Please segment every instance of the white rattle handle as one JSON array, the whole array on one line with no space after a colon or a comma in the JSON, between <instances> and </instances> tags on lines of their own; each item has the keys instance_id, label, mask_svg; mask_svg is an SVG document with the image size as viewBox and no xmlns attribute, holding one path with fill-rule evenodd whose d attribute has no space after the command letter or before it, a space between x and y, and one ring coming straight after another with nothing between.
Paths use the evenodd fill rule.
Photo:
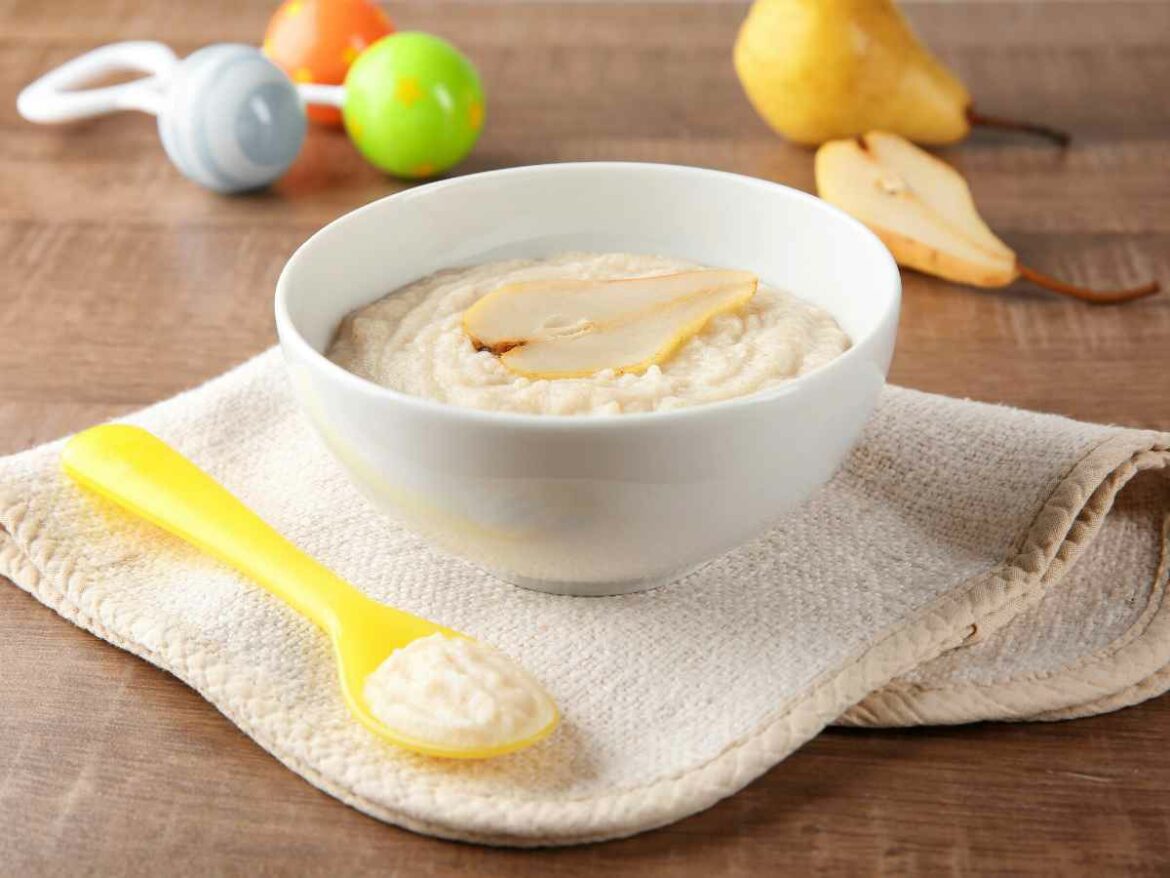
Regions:
<instances>
[{"instance_id":1,"label":"white rattle handle","mask_svg":"<svg viewBox=\"0 0 1170 878\"><path fill-rule=\"evenodd\" d=\"M312 83L299 83L296 87L299 94L306 104L330 106L340 108L344 105L345 89L343 85L328 85Z\"/></svg>"},{"instance_id":2,"label":"white rattle handle","mask_svg":"<svg viewBox=\"0 0 1170 878\"><path fill-rule=\"evenodd\" d=\"M27 120L39 123L61 123L126 110L137 110L157 115L162 105L163 88L178 59L170 48L160 43L147 41L129 41L102 46L71 60L47 73L21 91L17 100L18 112ZM139 72L150 74L147 78L125 83L89 89L73 90L78 86L102 76L121 72Z\"/></svg>"}]
</instances>

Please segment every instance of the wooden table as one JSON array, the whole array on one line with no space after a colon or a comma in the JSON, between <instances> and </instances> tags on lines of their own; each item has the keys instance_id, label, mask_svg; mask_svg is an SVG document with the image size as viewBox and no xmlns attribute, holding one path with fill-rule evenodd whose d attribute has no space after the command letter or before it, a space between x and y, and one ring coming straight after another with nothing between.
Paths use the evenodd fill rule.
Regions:
<instances>
[{"instance_id":1,"label":"wooden table","mask_svg":"<svg viewBox=\"0 0 1170 878\"><path fill-rule=\"evenodd\" d=\"M14 587L0 587L0 874L351 874L368 870L395 875L756 875L792 871L1086 873L1170 870L1170 699L1104 717L1068 723L876 732L828 731L747 790L700 815L635 839L575 849L525 853L438 842L379 824L320 793L276 763L202 700L169 676L73 628ZM163 157L151 119L123 115L53 131L24 124L13 110L16 90L40 72L97 43L130 38L161 38L183 53L217 40L257 41L272 3L244 0L54 0L0 4L0 453L18 450L175 393L272 344L271 293L278 269L295 246L325 221L399 187L362 163L341 135L315 131L294 171L269 194L235 199L212 196L181 179ZM908 11L926 39L963 73L986 110L1045 120L1076 132L1076 146L1066 154L1027 140L980 137L945 154L969 175L986 218L1036 266L1072 279L1109 285L1170 276L1170 5L1156 2L1001 3L913 4ZM401 2L392 11L401 27L439 31L465 47L481 66L491 99L483 142L461 171L571 159L634 159L718 167L812 188L811 154L779 142L754 116L734 79L729 54L742 5L656 2L603 3ZM923 389L1061 412L1075 417L1170 429L1170 295L1115 309L1093 308L1022 288L1005 293L976 292L909 274L894 381Z\"/></svg>"}]
</instances>

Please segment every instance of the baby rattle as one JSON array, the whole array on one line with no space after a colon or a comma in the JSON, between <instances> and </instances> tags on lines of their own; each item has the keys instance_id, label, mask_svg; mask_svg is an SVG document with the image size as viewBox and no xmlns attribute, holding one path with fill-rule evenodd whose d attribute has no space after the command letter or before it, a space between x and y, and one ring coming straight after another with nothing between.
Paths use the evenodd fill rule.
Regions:
<instances>
[{"instance_id":1,"label":"baby rattle","mask_svg":"<svg viewBox=\"0 0 1170 878\"><path fill-rule=\"evenodd\" d=\"M401 33L382 38L357 56L342 85L295 85L281 69L254 47L236 44L209 45L180 61L168 47L154 42L123 42L100 47L46 74L21 92L17 104L21 116L36 123L59 123L125 110L137 110L157 115L161 141L169 158L184 176L219 193L236 193L263 187L281 176L298 154L307 132L305 102L339 107L350 138L369 161L386 172L408 178L428 177L447 169L465 157L476 141L483 121L484 99L478 75L470 61L446 41L424 33ZM129 70L149 75L131 82L85 90L71 90L98 77Z\"/></svg>"}]
</instances>

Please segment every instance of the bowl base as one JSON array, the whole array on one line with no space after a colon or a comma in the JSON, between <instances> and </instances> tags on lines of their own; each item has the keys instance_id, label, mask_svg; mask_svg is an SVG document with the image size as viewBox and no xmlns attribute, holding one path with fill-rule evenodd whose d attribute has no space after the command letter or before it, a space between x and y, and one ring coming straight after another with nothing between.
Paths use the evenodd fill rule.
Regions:
<instances>
[{"instance_id":1,"label":"bowl base","mask_svg":"<svg viewBox=\"0 0 1170 878\"><path fill-rule=\"evenodd\" d=\"M693 565L663 575L630 580L612 581L582 581L546 580L504 573L494 570L487 570L491 575L509 584L534 591L563 596L590 597L600 597L626 595L641 592L668 585L688 575L702 565Z\"/></svg>"}]
</instances>

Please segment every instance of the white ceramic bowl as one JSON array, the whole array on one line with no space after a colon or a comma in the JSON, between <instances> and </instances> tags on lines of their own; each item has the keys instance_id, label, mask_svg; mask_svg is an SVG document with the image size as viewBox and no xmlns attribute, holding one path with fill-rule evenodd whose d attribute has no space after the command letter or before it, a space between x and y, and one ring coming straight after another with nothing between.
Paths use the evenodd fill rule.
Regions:
<instances>
[{"instance_id":1,"label":"white ceramic bowl","mask_svg":"<svg viewBox=\"0 0 1170 878\"><path fill-rule=\"evenodd\" d=\"M379 200L330 223L299 248L280 274L276 295L277 328L297 400L359 489L378 507L450 551L512 582L551 592L579 595L624 593L663 584L761 533L830 478L859 435L882 387L894 346L900 299L900 276L886 248L861 224L813 196L774 183L697 168L631 163L579 163L516 168L441 181ZM853 340L849 352L806 375L758 395L671 412L589 417L524 415L464 409L384 389L347 372L322 356L343 315L437 269L513 257L550 255L567 249L659 254L745 270L828 310Z\"/></svg>"}]
</instances>

